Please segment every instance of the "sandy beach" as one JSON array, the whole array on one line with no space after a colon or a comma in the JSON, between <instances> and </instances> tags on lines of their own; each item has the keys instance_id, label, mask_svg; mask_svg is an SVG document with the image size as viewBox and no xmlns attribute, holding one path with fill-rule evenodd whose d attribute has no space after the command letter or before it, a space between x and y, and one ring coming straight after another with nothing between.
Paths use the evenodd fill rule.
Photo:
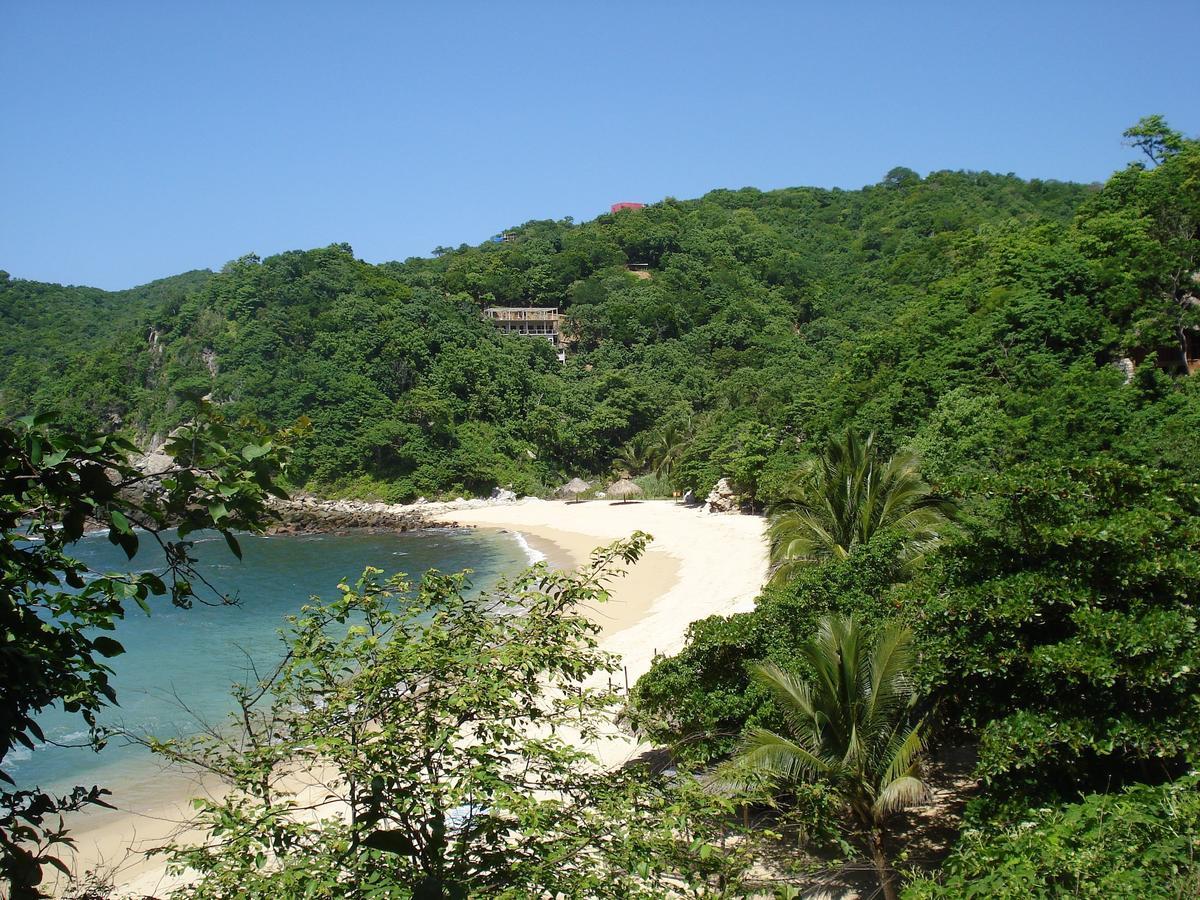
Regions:
<instances>
[{"instance_id":1,"label":"sandy beach","mask_svg":"<svg viewBox=\"0 0 1200 900\"><path fill-rule=\"evenodd\" d=\"M649 668L655 652L673 653L681 647L690 622L712 615L748 611L766 578L768 563L764 519L752 516L714 515L666 501L615 503L600 500L574 503L527 498L516 503L437 513L436 517L466 525L501 528L522 533L536 547L544 549L553 564L576 566L586 561L593 549L641 530L653 536L646 555L625 578L613 583L611 601L595 613L604 630L604 646L622 657L632 682Z\"/></svg>"},{"instance_id":2,"label":"sandy beach","mask_svg":"<svg viewBox=\"0 0 1200 900\"><path fill-rule=\"evenodd\" d=\"M518 533L555 568L573 568L585 562L593 549L641 530L654 536L646 554L624 577L611 583L611 601L590 612L602 628L602 646L620 656L631 685L649 669L655 653L673 653L682 646L689 623L704 617L750 610L766 577L768 564L764 520L753 516L713 515L662 500L619 504L598 500L576 504L527 498L518 502L466 508L430 504L422 511L432 519ZM187 798L201 795L208 786L163 773L164 799L161 806L150 810L120 810L78 817L72 825L77 844L76 871L98 867L112 875L122 894L136 896L165 892L173 885L160 858L142 855L178 830L190 810ZM637 742L614 730L609 740L592 749L605 765L618 765L642 751Z\"/></svg>"}]
</instances>

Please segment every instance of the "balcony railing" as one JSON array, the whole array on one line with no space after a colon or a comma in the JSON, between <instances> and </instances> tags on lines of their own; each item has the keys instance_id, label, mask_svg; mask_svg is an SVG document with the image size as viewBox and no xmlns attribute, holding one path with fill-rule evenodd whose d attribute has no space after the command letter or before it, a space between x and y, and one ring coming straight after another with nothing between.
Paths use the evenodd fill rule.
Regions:
<instances>
[{"instance_id":1,"label":"balcony railing","mask_svg":"<svg viewBox=\"0 0 1200 900\"><path fill-rule=\"evenodd\" d=\"M561 318L557 308L525 308L491 307L484 310L484 315L495 321L506 322L539 321L556 322Z\"/></svg>"}]
</instances>

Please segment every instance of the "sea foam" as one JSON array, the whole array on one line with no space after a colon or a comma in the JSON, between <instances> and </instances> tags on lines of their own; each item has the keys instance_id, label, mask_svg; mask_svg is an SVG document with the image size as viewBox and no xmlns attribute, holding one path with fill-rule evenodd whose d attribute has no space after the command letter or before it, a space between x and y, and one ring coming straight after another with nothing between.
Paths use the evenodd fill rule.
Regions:
<instances>
[{"instance_id":1,"label":"sea foam","mask_svg":"<svg viewBox=\"0 0 1200 900\"><path fill-rule=\"evenodd\" d=\"M525 554L530 566L547 560L546 554L530 546L525 536L520 532L513 532L516 541Z\"/></svg>"}]
</instances>

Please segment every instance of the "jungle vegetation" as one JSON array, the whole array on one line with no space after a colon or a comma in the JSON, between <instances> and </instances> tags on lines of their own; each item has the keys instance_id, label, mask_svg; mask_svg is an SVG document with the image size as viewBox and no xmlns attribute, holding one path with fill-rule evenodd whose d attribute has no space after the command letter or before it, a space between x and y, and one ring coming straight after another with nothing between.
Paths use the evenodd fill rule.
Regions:
<instances>
[{"instance_id":1,"label":"jungle vegetation","mask_svg":"<svg viewBox=\"0 0 1200 900\"><path fill-rule=\"evenodd\" d=\"M628 719L683 764L714 767L746 751L753 736L815 734L779 695L780 684L811 684L822 670L808 647L834 617L853 617L864 648L904 633L912 654L896 726L919 727L924 753L904 757L904 775L919 779L921 759L964 748L974 761L962 833L946 860L895 865L907 896L1194 896L1200 877L1200 828L1194 774L1200 761L1200 379L1191 375L1200 356L1200 145L1151 115L1125 133L1136 159L1103 184L1078 185L975 172L894 170L863 190L725 190L577 222L536 221L512 228L514 241L438 249L432 257L370 265L344 245L234 260L217 273L192 273L119 295L0 278L0 415L64 412L74 424L145 443L168 434L208 405L282 429L306 415L313 427L294 436L287 482L319 492L399 500L509 486L531 494L617 465L702 494L726 476L752 508L796 514L821 495L821 467L865 486L890 463L921 521L851 519L856 503L825 503L826 550L804 535L750 613L693 622L683 651L660 659L635 687ZM754 802L788 813L845 855L868 852L828 772L811 765ZM570 322L566 364L542 340L498 335L479 313L489 305L560 307ZM820 831L830 820L848 824L841 837ZM325 836L299 835L325 853ZM207 860L218 881L233 870Z\"/></svg>"}]
</instances>

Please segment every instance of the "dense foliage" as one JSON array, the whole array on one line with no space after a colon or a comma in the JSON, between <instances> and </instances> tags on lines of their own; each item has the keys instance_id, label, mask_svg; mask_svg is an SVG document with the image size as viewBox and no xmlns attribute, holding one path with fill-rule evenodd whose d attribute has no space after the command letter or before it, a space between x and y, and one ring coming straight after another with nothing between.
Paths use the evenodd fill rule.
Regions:
<instances>
[{"instance_id":1,"label":"dense foliage","mask_svg":"<svg viewBox=\"0 0 1200 900\"><path fill-rule=\"evenodd\" d=\"M842 559L884 532L904 537L898 549L903 562L915 565L939 544L954 512L954 504L935 494L920 476L915 458L909 452L898 452L889 459L882 458L875 448L874 434L863 440L851 430L844 435L830 440L817 456L800 468L782 500L771 506L769 534L773 581L778 583L792 578L800 568L831 559Z\"/></svg>"},{"instance_id":2,"label":"dense foliage","mask_svg":"<svg viewBox=\"0 0 1200 900\"><path fill-rule=\"evenodd\" d=\"M1087 898L1137 897L1141 900L1179 900L1200 895L1200 779L1193 775L1158 787L1138 785L1117 793L1091 794L1074 804L1031 810L1025 819L994 834L974 829L965 832L958 848L945 864L941 879L921 878L908 886L903 895L910 900L945 898L951 900L1034 898L1065 896Z\"/></svg>"},{"instance_id":3,"label":"dense foliage","mask_svg":"<svg viewBox=\"0 0 1200 900\"><path fill-rule=\"evenodd\" d=\"M995 802L1050 799L1142 780L1156 781L1179 775L1200 757L1200 484L1107 460L1062 467L1022 466L983 481L969 540L956 543L908 592L928 660L927 679L943 701L942 716L980 738L979 774L991 788Z\"/></svg>"},{"instance_id":4,"label":"dense foliage","mask_svg":"<svg viewBox=\"0 0 1200 900\"><path fill-rule=\"evenodd\" d=\"M31 411L52 412L62 420L108 429L122 423L121 415L139 400L141 389L148 385L148 359L137 353L112 351L122 347L114 342L118 335L128 337L127 344L138 334L146 338L145 323L155 311L204 285L212 274L206 271L189 272L125 291L107 292L94 288L57 285L11 279L7 272L0 271L0 411L21 416Z\"/></svg>"},{"instance_id":5,"label":"dense foliage","mask_svg":"<svg viewBox=\"0 0 1200 900\"><path fill-rule=\"evenodd\" d=\"M543 563L484 595L470 591L466 576L427 572L416 588L398 577L383 583L374 569L332 601L310 605L287 621L285 658L277 670L257 685L239 690L229 729L156 746L166 756L193 763L228 780L228 794L203 804L200 826L208 838L175 847L174 860L200 876L178 896L199 898L260 897L528 898L533 897L647 898L718 895L718 877L728 888L737 869L716 842L730 811L715 798L682 800L679 783L632 767L607 772L584 746L611 728L620 697L602 680L618 663L598 646L598 627L582 610L607 599L606 583L641 555L648 537L640 533L594 553L591 565L575 573L552 572Z\"/></svg>"},{"instance_id":6,"label":"dense foliage","mask_svg":"<svg viewBox=\"0 0 1200 900\"><path fill-rule=\"evenodd\" d=\"M167 597L177 606L187 607L197 598L222 601L196 568L187 535L204 527L221 532L233 553L241 555L235 531L258 529L265 518L265 497L280 492L274 481L287 451L250 422L227 423L218 413L205 411L198 421L177 431L165 448L173 464L153 479L131 464L132 444L109 434L77 434L42 418L26 417L0 428L0 760L18 743L33 751L44 739L36 715L53 704L82 717L98 750L106 739L95 722L98 709L117 700L106 661L125 650L109 633L134 605L149 614L155 598ZM52 796L37 788L0 789L0 877L7 881L11 898L38 897L45 865L66 870L58 853L72 843L60 814L105 803L101 788L78 786L68 796ZM154 545L149 568L134 573L97 573L74 556L73 547L87 528L103 528L131 561L145 543ZM0 769L0 781L13 785L12 779Z\"/></svg>"},{"instance_id":7,"label":"dense foliage","mask_svg":"<svg viewBox=\"0 0 1200 900\"><path fill-rule=\"evenodd\" d=\"M796 652L816 633L821 616L836 611L854 614L865 623L877 623L895 615L895 607L885 597L901 571L895 542L881 540L841 561L803 570L787 585L771 588L760 596L754 612L704 618L690 624L685 647L676 655L658 659L650 675L640 680L634 692L634 720L649 738L672 747L682 758L705 763L729 754L738 745L743 725L778 728L784 725L766 691L749 676L754 663L765 660L784 665L806 677L815 675Z\"/></svg>"},{"instance_id":8,"label":"dense foliage","mask_svg":"<svg viewBox=\"0 0 1200 900\"><path fill-rule=\"evenodd\" d=\"M1158 804L1194 788L1186 773L1200 767L1200 634L1197 627L1200 577L1200 475L1195 452L1200 413L1200 381L1187 377L1200 360L1200 147L1150 118L1129 133L1152 163L1131 165L1080 206L1070 222L982 229L957 245L957 265L899 313L900 333L871 333L834 373L830 393L842 394L838 375L868 348L880 367L857 384L856 423L919 455L923 476L959 498L961 514L950 540L913 572L900 565L903 533L884 532L838 561L800 572L789 584L766 593L753 613L695 623L682 653L659 662L637 687L638 710L647 733L701 759L728 753L735 733L780 714L747 675L756 660L765 659L810 678L810 665L787 647L827 611L867 613L877 627L896 614L912 624L920 651L922 687L942 744L965 743L977 748L980 791L969 807L973 827L945 896L969 895L963 886L995 869L1001 895L1070 893L1084 879L1114 887L1147 883L1159 872L1174 873L1164 896L1185 895L1194 884L1197 829L1194 815ZM1126 836L1143 858L1100 845L1080 820L1126 809L1135 829ZM1090 860L1065 866L1015 829L1032 827L1046 840L1077 841ZM1139 783L1163 788L1132 788L1127 800L1092 797L1059 819L1029 810Z\"/></svg>"},{"instance_id":9,"label":"dense foliage","mask_svg":"<svg viewBox=\"0 0 1200 900\"><path fill-rule=\"evenodd\" d=\"M678 486L705 491L722 475L731 475L743 490L771 497L810 441L841 428L882 384L900 346L890 334L897 316L923 319L922 293L950 275L980 236L1030 227L1062 228L1089 188L978 173L939 172L922 179L899 169L877 185L854 192L812 189L716 191L697 201L669 201L587 222L533 222L514 230L516 241L444 252L438 257L374 266L355 260L347 246L233 261L220 273L147 305L134 328L115 321L101 330L93 360L106 371L83 379L26 379L6 368L0 379L0 407L12 413L71 406L96 425L120 421L147 440L185 419L204 395L281 427L305 413L315 422L312 437L297 449L297 477L328 487L407 499L425 493L487 490L499 482L530 491L567 473L603 472L630 442L658 443L672 430L688 439L674 442L671 467ZM478 314L491 305L558 305L570 316L574 339L563 367L541 340L500 337ZM905 408L870 419L914 426L949 385L937 385L899 398ZM0 308L18 308L51 288L10 280L0 284ZM58 333L26 329L20 321L12 343L69 340ZM625 270L631 261L650 265L645 279Z\"/></svg>"},{"instance_id":10,"label":"dense foliage","mask_svg":"<svg viewBox=\"0 0 1200 900\"><path fill-rule=\"evenodd\" d=\"M948 889L993 870L1001 883L1050 894L1071 889L1054 860L1017 828L1096 852L1072 877L1119 886L1129 870L1189 872L1195 817L1176 801L1200 761L1200 633L1197 628L1200 390L1200 282L1200 146L1149 116L1126 134L1145 159L1090 187L979 173L894 171L863 190L715 191L696 201L669 200L587 222L527 222L510 242L438 249L432 258L369 266L344 246L233 261L219 273L188 275L125 297L1 278L0 415L64 409L78 422L150 441L193 417L207 396L232 417L251 413L277 428L307 414L316 427L297 443L293 480L323 490L400 499L505 486L536 492L575 475L629 468L702 494L724 476L755 505L795 499L795 480L832 436L874 434L874 452L912 462L912 484L955 499L959 517L937 548L915 560L900 529L883 527L779 578L751 613L694 622L682 652L660 660L635 689L631 720L684 757L707 762L729 755L746 727L782 728L786 713L749 674L764 659L805 680L816 674L799 652L826 613L852 614L871 631L898 617L914 632L922 707L937 743L977 747L979 791ZM542 340L498 335L479 313L489 305L561 307L570 331L565 365ZM1137 806L1154 822L1124 836L1148 861L1129 861L1087 822ZM68 324L75 308L86 338ZM28 310L44 301L48 320Z\"/></svg>"}]
</instances>

